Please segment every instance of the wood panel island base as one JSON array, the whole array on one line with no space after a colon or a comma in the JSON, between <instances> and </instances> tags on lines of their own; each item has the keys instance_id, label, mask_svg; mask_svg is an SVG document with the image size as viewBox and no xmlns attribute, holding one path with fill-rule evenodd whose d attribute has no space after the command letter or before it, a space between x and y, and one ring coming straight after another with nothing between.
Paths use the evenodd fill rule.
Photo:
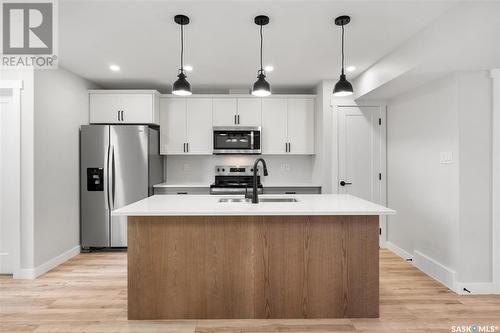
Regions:
<instances>
[{"instance_id":1,"label":"wood panel island base","mask_svg":"<svg viewBox=\"0 0 500 333\"><path fill-rule=\"evenodd\" d=\"M237 202L213 195L155 195L113 211L113 215L128 216L128 319L201 319L330 318L371 318L379 316L379 215L395 214L393 210L350 195L331 194L311 195L261 195L261 203Z\"/></svg>"},{"instance_id":2,"label":"wood panel island base","mask_svg":"<svg viewBox=\"0 0 500 333\"><path fill-rule=\"evenodd\" d=\"M283 318L318 318L379 317L378 216L129 216L128 221L128 319Z\"/></svg>"}]
</instances>

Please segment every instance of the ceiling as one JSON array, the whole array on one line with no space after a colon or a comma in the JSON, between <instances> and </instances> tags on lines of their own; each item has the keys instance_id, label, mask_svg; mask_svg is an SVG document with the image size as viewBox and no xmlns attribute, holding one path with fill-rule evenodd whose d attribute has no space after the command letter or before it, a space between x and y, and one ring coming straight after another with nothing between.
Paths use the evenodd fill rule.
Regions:
<instances>
[{"instance_id":1,"label":"ceiling","mask_svg":"<svg viewBox=\"0 0 500 333\"><path fill-rule=\"evenodd\" d=\"M226 92L230 89L248 89L256 79L259 56L259 40L258 29L252 18L260 13L270 16L270 24L264 27L264 64L272 64L276 70L267 74L274 92L310 92L321 79L334 79L339 75L340 53L340 29L332 23L335 16L346 14L353 18L346 28L346 65L356 66L356 71L349 74L352 79L456 4L453 1L402 1L235 1L77 1L61 0L59 4L59 65L106 88L148 88L168 92L179 67L179 27L172 21L175 14L186 14L192 21L185 29L185 62L195 68L187 75L195 93L207 93ZM122 70L114 73L108 69L111 64L118 64Z\"/></svg>"}]
</instances>

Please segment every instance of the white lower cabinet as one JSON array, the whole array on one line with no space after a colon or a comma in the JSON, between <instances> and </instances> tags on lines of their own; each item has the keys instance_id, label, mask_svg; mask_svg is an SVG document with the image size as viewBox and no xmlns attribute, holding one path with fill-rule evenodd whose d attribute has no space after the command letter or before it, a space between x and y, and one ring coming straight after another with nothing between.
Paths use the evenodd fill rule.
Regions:
<instances>
[{"instance_id":1,"label":"white lower cabinet","mask_svg":"<svg viewBox=\"0 0 500 333\"><path fill-rule=\"evenodd\" d=\"M173 98L160 98L160 153L166 155L190 154L195 155L212 154L213 145L212 142L212 98Z\"/></svg>"},{"instance_id":2,"label":"white lower cabinet","mask_svg":"<svg viewBox=\"0 0 500 333\"><path fill-rule=\"evenodd\" d=\"M159 117L158 102L159 94L155 91L134 91L92 90L89 93L90 108L89 113L90 123L95 124L159 124Z\"/></svg>"},{"instance_id":3,"label":"white lower cabinet","mask_svg":"<svg viewBox=\"0 0 500 333\"><path fill-rule=\"evenodd\" d=\"M262 100L262 154L297 154L310 155L315 153L315 105L314 98L271 98Z\"/></svg>"}]
</instances>

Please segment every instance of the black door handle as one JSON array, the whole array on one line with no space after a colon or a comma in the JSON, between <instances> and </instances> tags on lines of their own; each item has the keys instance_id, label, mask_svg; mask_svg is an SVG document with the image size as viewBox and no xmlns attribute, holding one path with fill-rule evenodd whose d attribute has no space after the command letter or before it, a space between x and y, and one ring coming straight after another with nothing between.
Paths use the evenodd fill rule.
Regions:
<instances>
[{"instance_id":1,"label":"black door handle","mask_svg":"<svg viewBox=\"0 0 500 333\"><path fill-rule=\"evenodd\" d=\"M352 185L352 183L343 181L340 181L340 185L343 186L348 185Z\"/></svg>"}]
</instances>

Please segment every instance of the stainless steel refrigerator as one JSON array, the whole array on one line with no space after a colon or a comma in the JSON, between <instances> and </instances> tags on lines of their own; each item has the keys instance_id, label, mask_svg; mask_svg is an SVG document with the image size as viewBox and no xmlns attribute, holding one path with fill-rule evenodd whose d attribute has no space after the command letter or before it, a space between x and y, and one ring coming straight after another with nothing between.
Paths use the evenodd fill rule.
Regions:
<instances>
[{"instance_id":1,"label":"stainless steel refrigerator","mask_svg":"<svg viewBox=\"0 0 500 333\"><path fill-rule=\"evenodd\" d=\"M111 216L113 210L124 206L147 197L153 194L152 186L163 181L163 162L159 152L159 130L145 125L86 125L81 127L80 145L81 199L81 246L83 250L108 247L127 247L127 217Z\"/></svg>"}]
</instances>

